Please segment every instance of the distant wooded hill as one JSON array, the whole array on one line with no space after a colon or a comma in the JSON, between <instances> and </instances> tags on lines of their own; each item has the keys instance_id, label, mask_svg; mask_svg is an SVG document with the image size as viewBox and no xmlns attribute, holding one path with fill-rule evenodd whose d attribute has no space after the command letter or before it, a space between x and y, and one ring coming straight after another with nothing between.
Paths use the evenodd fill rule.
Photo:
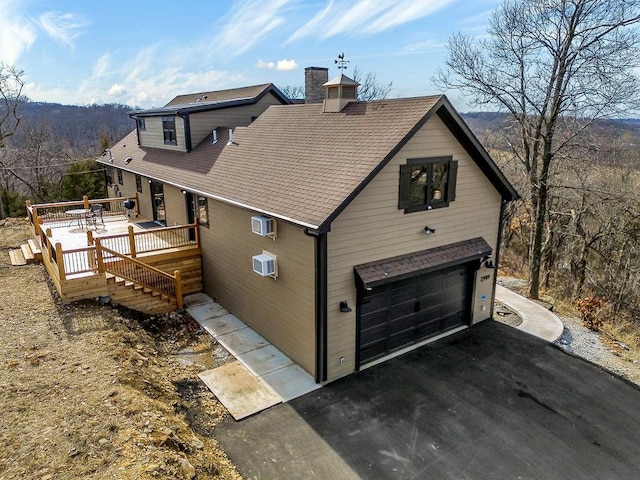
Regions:
<instances>
[{"instance_id":1,"label":"distant wooded hill","mask_svg":"<svg viewBox=\"0 0 640 480\"><path fill-rule=\"evenodd\" d=\"M51 141L55 144L71 146L74 151L85 155L96 154L100 152L101 142L103 135L107 136L110 144L122 138L135 127L135 122L128 116L132 109L126 105L115 104L80 106L63 105L54 103L32 102L22 102L18 108L18 113L21 119L20 130L24 131L30 129L39 129L46 124L51 133Z\"/></svg>"},{"instance_id":2,"label":"distant wooded hill","mask_svg":"<svg viewBox=\"0 0 640 480\"><path fill-rule=\"evenodd\" d=\"M69 146L75 151L83 155L99 154L102 137L106 135L111 145L127 134L136 126L128 114L133 110L126 105L116 104L75 106L29 101L19 105L19 113L23 123L22 127L36 129L43 124L47 124L51 130L52 143ZM489 134L505 127L507 119L507 114L495 112L472 112L461 114L474 133L482 140ZM640 119L624 119L622 120L603 120L598 123L598 127L609 135L624 138L627 143L640 144Z\"/></svg>"}]
</instances>

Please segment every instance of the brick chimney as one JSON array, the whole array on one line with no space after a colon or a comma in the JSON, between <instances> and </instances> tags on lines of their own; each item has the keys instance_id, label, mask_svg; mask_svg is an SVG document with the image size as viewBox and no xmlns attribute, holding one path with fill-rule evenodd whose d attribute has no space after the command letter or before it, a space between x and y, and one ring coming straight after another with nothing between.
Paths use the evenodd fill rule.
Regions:
<instances>
[{"instance_id":1,"label":"brick chimney","mask_svg":"<svg viewBox=\"0 0 640 480\"><path fill-rule=\"evenodd\" d=\"M328 80L328 68L318 67L307 67L305 70L305 103L322 103L325 98L325 87L323 86Z\"/></svg>"}]
</instances>

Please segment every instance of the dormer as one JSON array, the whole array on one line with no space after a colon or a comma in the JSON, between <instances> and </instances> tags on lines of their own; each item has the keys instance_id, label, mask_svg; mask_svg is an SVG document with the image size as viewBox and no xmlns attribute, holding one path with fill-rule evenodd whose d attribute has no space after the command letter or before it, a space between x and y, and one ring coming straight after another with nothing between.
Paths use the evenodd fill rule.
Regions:
<instances>
[{"instance_id":1,"label":"dormer","mask_svg":"<svg viewBox=\"0 0 640 480\"><path fill-rule=\"evenodd\" d=\"M179 95L163 107L135 111L129 115L135 120L139 146L159 148L184 152L189 152L212 133L217 126L226 125L230 127L247 126L270 106L292 103L272 84L263 84L255 86L216 91Z\"/></svg>"},{"instance_id":2,"label":"dormer","mask_svg":"<svg viewBox=\"0 0 640 480\"><path fill-rule=\"evenodd\" d=\"M357 100L357 89L359 83L341 73L339 76L325 83L324 86L326 89L326 96L324 100L324 105L323 112L328 113L339 113L349 102Z\"/></svg>"}]
</instances>

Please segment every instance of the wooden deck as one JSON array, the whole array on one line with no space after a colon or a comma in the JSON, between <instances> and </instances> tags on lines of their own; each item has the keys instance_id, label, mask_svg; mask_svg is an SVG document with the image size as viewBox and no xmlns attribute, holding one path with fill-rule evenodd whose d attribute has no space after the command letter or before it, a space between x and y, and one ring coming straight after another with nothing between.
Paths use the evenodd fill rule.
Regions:
<instances>
[{"instance_id":1,"label":"wooden deck","mask_svg":"<svg viewBox=\"0 0 640 480\"><path fill-rule=\"evenodd\" d=\"M183 295L202 291L201 254L197 223L182 226L166 227L138 216L136 211L126 211L121 207L125 198L92 200L86 199L82 202L68 202L53 204L27 205L34 240L41 251L41 257L63 301L68 302L89 298L108 297L115 303L148 313L159 313L183 307ZM85 213L96 201L107 207L103 210L102 218L95 222L85 217Z\"/></svg>"}]
</instances>

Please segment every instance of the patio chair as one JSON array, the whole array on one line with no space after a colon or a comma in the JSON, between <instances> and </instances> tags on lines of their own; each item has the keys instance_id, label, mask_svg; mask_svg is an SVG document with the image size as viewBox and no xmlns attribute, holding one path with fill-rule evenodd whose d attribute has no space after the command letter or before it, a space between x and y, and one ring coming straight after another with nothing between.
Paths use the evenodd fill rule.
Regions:
<instances>
[{"instance_id":1,"label":"patio chair","mask_svg":"<svg viewBox=\"0 0 640 480\"><path fill-rule=\"evenodd\" d=\"M103 216L103 208L101 204L90 204L90 210L87 215L87 228L89 225L89 223L93 223L94 229L97 229L98 224L101 224L104 229L104 225L105 227Z\"/></svg>"}]
</instances>

